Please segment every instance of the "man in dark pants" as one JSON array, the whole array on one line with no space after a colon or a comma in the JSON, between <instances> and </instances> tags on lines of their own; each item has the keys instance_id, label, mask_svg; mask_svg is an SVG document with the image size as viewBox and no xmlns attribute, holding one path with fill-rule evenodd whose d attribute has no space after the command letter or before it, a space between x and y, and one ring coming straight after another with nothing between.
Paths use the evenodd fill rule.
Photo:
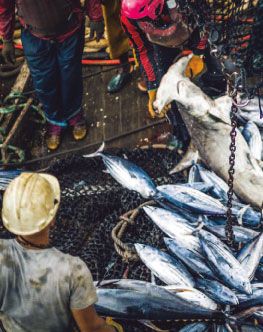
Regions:
<instances>
[{"instance_id":1,"label":"man in dark pants","mask_svg":"<svg viewBox=\"0 0 263 332\"><path fill-rule=\"evenodd\" d=\"M14 62L14 49L12 37L14 28L15 12L15 6L22 26L22 40L24 51L30 70L37 95L43 106L48 124L47 145L49 149L54 150L59 146L62 129L69 125L73 127L73 136L75 140L82 140L86 135L87 129L82 108L82 95L83 91L81 59L84 45L84 13L79 0L43 0L39 1L31 0L0 0L0 33L4 41L2 54L6 62ZM91 31L96 33L97 41L104 35L104 25L100 0L86 0L85 5L85 11L91 22Z\"/></svg>"}]
</instances>

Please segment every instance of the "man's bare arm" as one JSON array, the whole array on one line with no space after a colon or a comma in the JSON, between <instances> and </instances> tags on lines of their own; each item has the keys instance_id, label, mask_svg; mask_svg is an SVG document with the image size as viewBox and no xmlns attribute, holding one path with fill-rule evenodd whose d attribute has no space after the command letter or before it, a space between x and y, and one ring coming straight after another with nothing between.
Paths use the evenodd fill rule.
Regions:
<instances>
[{"instance_id":1,"label":"man's bare arm","mask_svg":"<svg viewBox=\"0 0 263 332\"><path fill-rule=\"evenodd\" d=\"M72 310L72 314L77 324L77 325L81 332L116 332L116 330L112 327L106 324L105 320L98 316L93 306L91 306L81 310L73 309Z\"/></svg>"}]
</instances>

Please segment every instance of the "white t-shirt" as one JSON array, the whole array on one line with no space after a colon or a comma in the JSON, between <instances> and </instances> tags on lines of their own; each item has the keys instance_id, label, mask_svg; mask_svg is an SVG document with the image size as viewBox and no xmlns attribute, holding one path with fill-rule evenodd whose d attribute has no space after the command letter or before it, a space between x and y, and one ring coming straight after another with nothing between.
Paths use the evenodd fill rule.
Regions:
<instances>
[{"instance_id":1,"label":"white t-shirt","mask_svg":"<svg viewBox=\"0 0 263 332\"><path fill-rule=\"evenodd\" d=\"M11 332L61 332L72 331L71 327L72 319L70 309L83 309L93 304L97 301L96 289L94 287L91 274L86 265L80 258L65 254L54 248L39 250L26 249L15 240L4 240L0 239L0 318L6 331Z\"/></svg>"}]
</instances>

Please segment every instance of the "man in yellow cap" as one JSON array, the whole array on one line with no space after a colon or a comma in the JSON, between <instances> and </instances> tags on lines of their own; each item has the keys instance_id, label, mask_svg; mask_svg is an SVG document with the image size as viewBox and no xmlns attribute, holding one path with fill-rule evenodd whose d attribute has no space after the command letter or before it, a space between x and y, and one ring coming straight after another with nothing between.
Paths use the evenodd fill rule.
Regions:
<instances>
[{"instance_id":1,"label":"man in yellow cap","mask_svg":"<svg viewBox=\"0 0 263 332\"><path fill-rule=\"evenodd\" d=\"M105 321L97 315L93 305L97 300L96 290L93 284L92 276L86 265L80 258L65 254L52 247L49 242L49 231L54 223L60 200L60 187L56 177L46 174L23 173L11 182L6 191L3 198L2 219L5 227L12 233L16 235L16 239L6 240L0 240L0 320L6 332L61 332L72 331L73 318L81 332L123 332L121 326L111 320Z\"/></svg>"}]
</instances>

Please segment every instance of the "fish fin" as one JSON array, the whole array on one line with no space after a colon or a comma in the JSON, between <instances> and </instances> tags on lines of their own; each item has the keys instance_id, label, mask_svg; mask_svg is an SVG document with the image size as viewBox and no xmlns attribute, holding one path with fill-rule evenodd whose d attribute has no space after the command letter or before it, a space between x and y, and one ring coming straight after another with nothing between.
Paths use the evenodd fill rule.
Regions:
<instances>
[{"instance_id":1,"label":"fish fin","mask_svg":"<svg viewBox=\"0 0 263 332\"><path fill-rule=\"evenodd\" d=\"M240 210L238 213L237 220L239 225L242 226L243 226L243 216L246 211L250 206L249 204L247 205L246 205L241 209Z\"/></svg>"},{"instance_id":2,"label":"fish fin","mask_svg":"<svg viewBox=\"0 0 263 332\"><path fill-rule=\"evenodd\" d=\"M85 158L91 158L95 157L100 156L100 155L104 149L105 147L105 143L103 142L97 151L93 153L85 155L82 156Z\"/></svg>"},{"instance_id":3,"label":"fish fin","mask_svg":"<svg viewBox=\"0 0 263 332\"><path fill-rule=\"evenodd\" d=\"M172 174L180 172L196 164L199 158L199 154L191 141L190 143L187 150L185 154L181 160L169 173L170 174Z\"/></svg>"},{"instance_id":4,"label":"fish fin","mask_svg":"<svg viewBox=\"0 0 263 332\"><path fill-rule=\"evenodd\" d=\"M200 231L204 226L205 225L203 219L204 218L200 215L198 218L197 222L198 224L196 230L196 231Z\"/></svg>"},{"instance_id":5,"label":"fish fin","mask_svg":"<svg viewBox=\"0 0 263 332\"><path fill-rule=\"evenodd\" d=\"M203 216L199 215L198 218L197 222L197 226L196 228L192 233L192 235L197 235L201 229L205 226L205 224L203 220Z\"/></svg>"},{"instance_id":6,"label":"fish fin","mask_svg":"<svg viewBox=\"0 0 263 332\"><path fill-rule=\"evenodd\" d=\"M131 178L137 178L135 174L128 170L128 172Z\"/></svg>"},{"instance_id":7,"label":"fish fin","mask_svg":"<svg viewBox=\"0 0 263 332\"><path fill-rule=\"evenodd\" d=\"M164 330L158 327L150 321L148 320L139 320L140 323L145 326L150 328L154 331L161 332L168 332L171 330Z\"/></svg>"},{"instance_id":8,"label":"fish fin","mask_svg":"<svg viewBox=\"0 0 263 332\"><path fill-rule=\"evenodd\" d=\"M151 283L154 285L156 285L156 281L154 273L151 271Z\"/></svg>"}]
</instances>

